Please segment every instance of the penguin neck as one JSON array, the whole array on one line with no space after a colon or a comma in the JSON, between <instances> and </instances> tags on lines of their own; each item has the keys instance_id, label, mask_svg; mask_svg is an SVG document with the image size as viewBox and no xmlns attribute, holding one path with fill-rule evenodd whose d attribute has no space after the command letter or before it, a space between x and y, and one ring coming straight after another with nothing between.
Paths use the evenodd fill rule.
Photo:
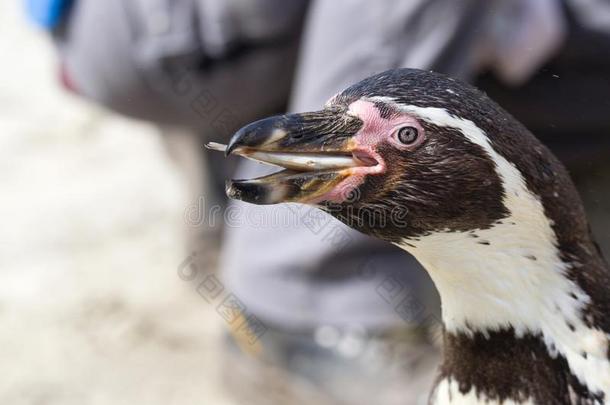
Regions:
<instances>
[{"instance_id":1,"label":"penguin neck","mask_svg":"<svg viewBox=\"0 0 610 405\"><path fill-rule=\"evenodd\" d=\"M526 400L520 397L528 388L507 379L509 375L520 375L528 364L548 377L542 384L554 384L553 377L565 382L570 380L572 389L584 392L586 396L604 395L610 398L610 365L608 361L608 336L588 319L586 314L593 300L570 275L575 271L587 272L591 264L587 257L572 257L568 262L558 248L557 238L548 219L539 206L538 216L530 209L528 214L517 212L487 228L464 232L439 232L409 239L402 247L416 257L428 271L440 294L445 335L443 374L454 377L462 385L476 389L477 376L484 379L481 369L494 376L488 386L496 399L502 389L510 389L510 398L517 402ZM555 385L550 390L555 396L560 388Z\"/></svg>"},{"instance_id":2,"label":"penguin neck","mask_svg":"<svg viewBox=\"0 0 610 405\"><path fill-rule=\"evenodd\" d=\"M448 332L467 334L513 328L518 337L527 333L568 333L572 324L583 323L582 311L592 300L568 275L571 270L583 264L576 258L567 263L558 248L557 237L539 201L531 198L520 210L512 210L510 215L485 229L472 230L468 232L436 232L410 240L403 247L416 257L428 271L441 295L443 321Z\"/></svg>"}]
</instances>

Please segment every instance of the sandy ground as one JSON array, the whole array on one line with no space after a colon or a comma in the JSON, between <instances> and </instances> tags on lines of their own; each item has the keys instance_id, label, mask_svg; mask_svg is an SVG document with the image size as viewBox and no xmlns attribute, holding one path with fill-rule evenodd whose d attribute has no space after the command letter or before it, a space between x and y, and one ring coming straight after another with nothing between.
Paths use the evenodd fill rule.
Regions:
<instances>
[{"instance_id":1,"label":"sandy ground","mask_svg":"<svg viewBox=\"0 0 610 405\"><path fill-rule=\"evenodd\" d=\"M195 293L194 287L177 277L177 266L185 259L183 211L187 203L186 183L165 153L159 134L153 127L112 116L63 93L56 83L54 54L46 38L26 23L17 1L2 0L0 10L0 204L0 404L208 404L217 405L230 404L220 389L218 340L223 324L213 309Z\"/></svg>"}]
</instances>

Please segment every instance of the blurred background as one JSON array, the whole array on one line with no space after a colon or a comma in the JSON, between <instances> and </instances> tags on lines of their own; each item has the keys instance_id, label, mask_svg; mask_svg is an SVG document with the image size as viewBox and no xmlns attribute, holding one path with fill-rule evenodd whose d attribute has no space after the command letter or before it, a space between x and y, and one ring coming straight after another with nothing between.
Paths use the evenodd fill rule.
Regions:
<instances>
[{"instance_id":1,"label":"blurred background","mask_svg":"<svg viewBox=\"0 0 610 405\"><path fill-rule=\"evenodd\" d=\"M216 342L224 322L190 285L178 277L176 269L187 255L183 214L188 202L187 183L165 151L157 128L112 114L65 92L57 78L57 55L48 36L28 21L21 2L0 1L0 51L3 63L0 69L0 159L1 165L0 296L0 404L233 404L223 394L218 376L219 354Z\"/></svg>"},{"instance_id":2,"label":"blurred background","mask_svg":"<svg viewBox=\"0 0 610 405\"><path fill-rule=\"evenodd\" d=\"M433 69L476 84L528 126L567 164L584 199L594 233L608 258L610 246L610 6L600 0L378 0L294 1L274 0L0 0L0 166L0 404L372 404L424 404L438 363L439 302L430 280L414 260L395 248L372 240L311 209L290 205L267 209L226 202L223 189L226 177L260 175L266 168L207 154L202 146L209 141L225 142L239 126L274 113L319 109L333 94L369 75L398 66Z\"/></svg>"}]
</instances>

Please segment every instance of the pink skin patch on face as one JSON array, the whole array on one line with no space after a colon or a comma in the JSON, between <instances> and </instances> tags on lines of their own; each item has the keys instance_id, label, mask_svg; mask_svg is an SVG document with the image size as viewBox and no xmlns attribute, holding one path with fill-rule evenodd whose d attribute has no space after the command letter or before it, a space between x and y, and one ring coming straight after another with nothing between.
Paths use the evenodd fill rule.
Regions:
<instances>
[{"instance_id":1,"label":"pink skin patch on face","mask_svg":"<svg viewBox=\"0 0 610 405\"><path fill-rule=\"evenodd\" d=\"M416 128L421 136L424 137L424 130L416 118L408 114L399 114L386 119L382 117L380 111L372 101L358 100L349 105L348 114L359 117L362 121L363 125L359 132L352 138L352 153L355 157L362 156L368 161L375 160L377 165L365 165L343 170L341 174L348 174L347 178L341 182L329 192L319 197L317 201L328 201L336 203L354 200L353 192L363 183L367 175L379 175L386 172L386 163L378 151L381 144L389 144L400 150L408 150L413 148L401 143L397 137L398 130L403 127L408 126Z\"/></svg>"}]
</instances>

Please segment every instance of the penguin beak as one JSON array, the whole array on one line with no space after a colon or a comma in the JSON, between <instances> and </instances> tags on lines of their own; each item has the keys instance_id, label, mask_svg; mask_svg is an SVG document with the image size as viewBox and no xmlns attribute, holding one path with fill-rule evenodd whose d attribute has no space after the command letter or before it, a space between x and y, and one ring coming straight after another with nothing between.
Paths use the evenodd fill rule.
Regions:
<instances>
[{"instance_id":1,"label":"penguin beak","mask_svg":"<svg viewBox=\"0 0 610 405\"><path fill-rule=\"evenodd\" d=\"M359 168L376 165L377 161L358 152L358 148L353 136L362 128L362 122L359 118L345 114L345 110L333 109L326 109L321 111L277 116L261 120L248 125L238 131L231 139L228 145L208 144L209 149L224 150L226 155L236 155L280 167L284 169L270 175L253 179L230 180L227 184L226 190L228 197L256 204L274 204L284 202L296 202L314 204L324 201L326 196L333 194L334 189L352 175L353 171Z\"/></svg>"}]
</instances>

